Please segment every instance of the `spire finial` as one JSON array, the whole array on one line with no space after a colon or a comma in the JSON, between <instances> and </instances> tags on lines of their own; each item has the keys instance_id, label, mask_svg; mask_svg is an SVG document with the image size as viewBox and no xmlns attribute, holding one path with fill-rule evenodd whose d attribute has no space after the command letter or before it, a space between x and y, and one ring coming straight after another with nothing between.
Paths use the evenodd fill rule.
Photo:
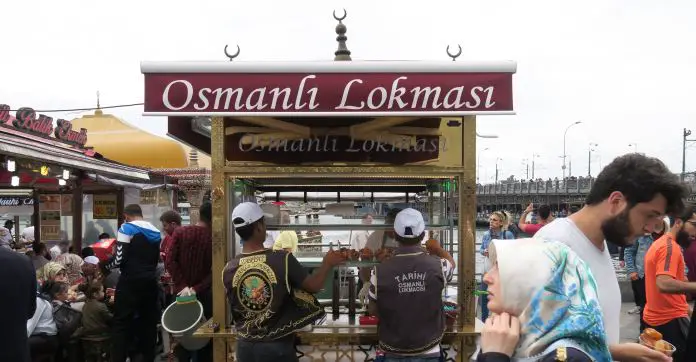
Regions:
<instances>
[{"instance_id":1,"label":"spire finial","mask_svg":"<svg viewBox=\"0 0 696 362\"><path fill-rule=\"evenodd\" d=\"M189 167L192 168L197 168L199 167L198 158L198 154L197 150L192 148L189 153Z\"/></svg>"},{"instance_id":2,"label":"spire finial","mask_svg":"<svg viewBox=\"0 0 696 362\"><path fill-rule=\"evenodd\" d=\"M338 17L334 9L333 15L334 19L339 22L337 25L335 30L337 35L336 39L338 43L338 48L335 52L335 61L352 61L350 54L352 53L348 49L346 44L347 36L346 38L347 27L341 22L347 17L347 13L345 9L343 9L343 13L344 13L342 17Z\"/></svg>"},{"instance_id":3,"label":"spire finial","mask_svg":"<svg viewBox=\"0 0 696 362\"><path fill-rule=\"evenodd\" d=\"M96 92L97 100L97 108L94 113L97 116L101 116L103 113L101 109L100 102L100 92L98 91Z\"/></svg>"},{"instance_id":4,"label":"spire finial","mask_svg":"<svg viewBox=\"0 0 696 362\"><path fill-rule=\"evenodd\" d=\"M229 54L228 51L228 45L225 45L224 50L225 55L229 58L230 61L232 61L237 57L239 56L241 50L240 49L239 45L235 46L237 47L237 49L236 53L232 54Z\"/></svg>"},{"instance_id":5,"label":"spire finial","mask_svg":"<svg viewBox=\"0 0 696 362\"><path fill-rule=\"evenodd\" d=\"M455 61L462 53L462 49L461 45L457 44L458 50L458 52L453 54L453 53L450 52L450 46L448 45L446 49L448 56L452 58L452 61Z\"/></svg>"}]
</instances>

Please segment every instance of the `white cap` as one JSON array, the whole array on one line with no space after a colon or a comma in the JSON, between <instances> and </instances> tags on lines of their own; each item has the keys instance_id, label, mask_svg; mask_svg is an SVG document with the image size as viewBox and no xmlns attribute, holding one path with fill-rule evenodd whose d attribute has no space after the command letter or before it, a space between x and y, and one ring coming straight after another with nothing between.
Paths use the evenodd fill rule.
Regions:
<instances>
[{"instance_id":1,"label":"white cap","mask_svg":"<svg viewBox=\"0 0 696 362\"><path fill-rule=\"evenodd\" d=\"M260 206L258 204L251 202L245 202L240 204L235 207L232 213L232 222L235 227L241 227L246 226L255 222L259 220L265 216L271 216L264 213Z\"/></svg>"},{"instance_id":2,"label":"white cap","mask_svg":"<svg viewBox=\"0 0 696 362\"><path fill-rule=\"evenodd\" d=\"M425 230L425 222L421 213L421 212L411 208L407 208L397 214L394 223L394 229L397 235L407 238L419 237Z\"/></svg>"},{"instance_id":3,"label":"white cap","mask_svg":"<svg viewBox=\"0 0 696 362\"><path fill-rule=\"evenodd\" d=\"M99 259L95 256L88 256L84 258L84 262L88 264L97 265L99 264Z\"/></svg>"}]
</instances>

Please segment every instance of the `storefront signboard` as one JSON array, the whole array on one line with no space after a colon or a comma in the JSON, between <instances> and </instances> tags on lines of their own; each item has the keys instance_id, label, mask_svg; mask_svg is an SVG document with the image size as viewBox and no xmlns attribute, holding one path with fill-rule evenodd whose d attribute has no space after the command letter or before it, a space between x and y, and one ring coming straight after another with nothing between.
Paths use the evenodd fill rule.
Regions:
<instances>
[{"instance_id":1,"label":"storefront signboard","mask_svg":"<svg viewBox=\"0 0 696 362\"><path fill-rule=\"evenodd\" d=\"M27 107L22 107L16 110L14 118L11 115L11 106L4 104L0 104L0 125L13 128L23 132L48 138L52 138L65 143L82 148L84 147L87 141L87 130L82 128L78 131L72 129L72 122L62 119L57 119L54 126L54 118L42 114L38 114L34 109Z\"/></svg>"},{"instance_id":2,"label":"storefront signboard","mask_svg":"<svg viewBox=\"0 0 696 362\"><path fill-rule=\"evenodd\" d=\"M0 205L5 207L10 206L29 206L34 205L34 199L30 197L5 196L0 196Z\"/></svg>"},{"instance_id":3,"label":"storefront signboard","mask_svg":"<svg viewBox=\"0 0 696 362\"><path fill-rule=\"evenodd\" d=\"M213 63L145 62L140 65L145 77L145 114L162 115L298 116L405 116L460 116L470 114L513 114L512 74L517 70L515 62L309 62L287 63L261 62L257 63L229 62Z\"/></svg>"}]
</instances>

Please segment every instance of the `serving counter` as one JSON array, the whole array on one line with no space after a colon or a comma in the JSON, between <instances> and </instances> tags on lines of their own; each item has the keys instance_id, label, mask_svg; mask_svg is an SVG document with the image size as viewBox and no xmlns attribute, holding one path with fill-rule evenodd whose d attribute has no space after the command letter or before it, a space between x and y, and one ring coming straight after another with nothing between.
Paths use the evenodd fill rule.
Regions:
<instances>
[{"instance_id":1,"label":"serving counter","mask_svg":"<svg viewBox=\"0 0 696 362\"><path fill-rule=\"evenodd\" d=\"M376 347L378 343L376 326L359 326L356 321L352 321L345 315L334 321L327 314L327 319L316 325L297 333L298 344L297 351L301 361L370 361L374 359L377 353ZM457 361L457 351L463 348L467 355L472 352L471 348L475 349L483 323L477 319L474 327L464 328L455 325L449 326L445 333L441 347L446 361ZM227 341L228 351L228 360L232 361L234 357L235 336L234 327L229 327L216 333L205 326L199 329L194 335L202 338L223 339Z\"/></svg>"}]
</instances>

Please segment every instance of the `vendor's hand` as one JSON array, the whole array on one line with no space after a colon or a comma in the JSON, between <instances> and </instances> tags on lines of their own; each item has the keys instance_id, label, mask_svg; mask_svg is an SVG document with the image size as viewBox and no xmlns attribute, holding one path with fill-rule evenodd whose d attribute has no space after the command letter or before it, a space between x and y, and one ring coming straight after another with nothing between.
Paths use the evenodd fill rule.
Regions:
<instances>
[{"instance_id":1,"label":"vendor's hand","mask_svg":"<svg viewBox=\"0 0 696 362\"><path fill-rule=\"evenodd\" d=\"M488 249L487 249L483 251L482 255L486 257L490 256L489 255Z\"/></svg>"},{"instance_id":2,"label":"vendor's hand","mask_svg":"<svg viewBox=\"0 0 696 362\"><path fill-rule=\"evenodd\" d=\"M489 317L486 321L481 334L481 349L482 353L496 352L504 354L511 357L513 355L518 343L520 335L520 323L517 317L511 316L507 313L502 313L499 315L494 315Z\"/></svg>"},{"instance_id":3,"label":"vendor's hand","mask_svg":"<svg viewBox=\"0 0 696 362\"><path fill-rule=\"evenodd\" d=\"M365 303L370 300L368 298L369 289L371 285L369 281L364 283L361 290L359 291L358 296L358 300L363 301L361 302Z\"/></svg>"},{"instance_id":4,"label":"vendor's hand","mask_svg":"<svg viewBox=\"0 0 696 362\"><path fill-rule=\"evenodd\" d=\"M326 253L323 259L323 263L331 267L334 267L341 264L345 262L344 258L342 257L340 252L336 251L331 251L327 253Z\"/></svg>"},{"instance_id":5,"label":"vendor's hand","mask_svg":"<svg viewBox=\"0 0 696 362\"><path fill-rule=\"evenodd\" d=\"M186 287L185 287L176 295L181 296L187 296L196 295L195 290L192 289L194 288Z\"/></svg>"},{"instance_id":6,"label":"vendor's hand","mask_svg":"<svg viewBox=\"0 0 696 362\"><path fill-rule=\"evenodd\" d=\"M611 347L612 357L616 360L624 362L671 362L672 358L665 355L664 353L656 351L640 344L636 343L624 343L617 345L612 345Z\"/></svg>"},{"instance_id":7,"label":"vendor's hand","mask_svg":"<svg viewBox=\"0 0 696 362\"><path fill-rule=\"evenodd\" d=\"M629 274L629 278L633 281L635 281L639 279L638 273L636 272L632 272Z\"/></svg>"}]
</instances>

